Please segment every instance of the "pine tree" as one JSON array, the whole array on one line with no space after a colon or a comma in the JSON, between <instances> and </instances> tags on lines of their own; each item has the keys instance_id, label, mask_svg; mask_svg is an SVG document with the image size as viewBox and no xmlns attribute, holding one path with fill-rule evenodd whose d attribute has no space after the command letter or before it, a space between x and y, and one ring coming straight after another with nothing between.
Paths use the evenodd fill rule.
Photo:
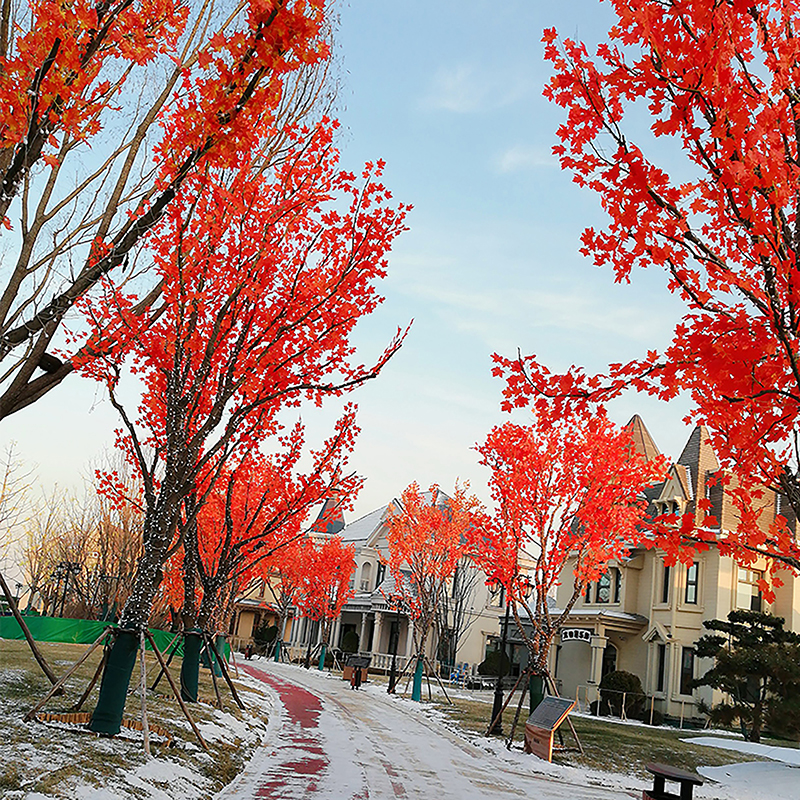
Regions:
<instances>
[{"instance_id":1,"label":"pine tree","mask_svg":"<svg viewBox=\"0 0 800 800\"><path fill-rule=\"evenodd\" d=\"M698 640L695 651L697 657L715 659L715 665L695 682L695 686L708 686L726 693L727 699L712 707L700 706L713 722L729 725L738 720L745 740L759 742L766 721L770 723L776 733L787 733L798 730L798 717L787 712L786 702L796 709L800 704L800 635L784 629L784 619L768 613L746 610L733 610L728 615L728 621L718 620L705 621L704 626L715 633L706 634Z\"/></svg>"}]
</instances>

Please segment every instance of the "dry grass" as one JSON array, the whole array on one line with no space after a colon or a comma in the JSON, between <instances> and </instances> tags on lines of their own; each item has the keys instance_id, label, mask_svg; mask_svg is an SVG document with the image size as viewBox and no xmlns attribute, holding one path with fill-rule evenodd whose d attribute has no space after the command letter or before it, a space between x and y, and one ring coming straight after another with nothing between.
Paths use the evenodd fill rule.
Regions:
<instances>
[{"instance_id":1,"label":"dry grass","mask_svg":"<svg viewBox=\"0 0 800 800\"><path fill-rule=\"evenodd\" d=\"M714 766L762 759L746 754L689 744L680 740L697 735L697 732L606 721L589 717L572 715L571 719L584 750L584 755L572 751L557 753L554 757L554 762L606 771L649 777L644 765L648 762L667 763L687 769L695 769L700 766ZM489 724L492 706L490 697L485 701L471 700L455 697L452 706L440 698L435 701L436 707L461 728L473 734L483 735ZM504 730L507 735L513 721L517 701L512 701L503 716ZM515 747L522 745L526 709L522 710L515 738ZM564 723L561 728L566 747L575 747L568 725Z\"/></svg>"},{"instance_id":2,"label":"dry grass","mask_svg":"<svg viewBox=\"0 0 800 800\"><path fill-rule=\"evenodd\" d=\"M69 797L78 782L98 786L119 786L120 797L147 797L147 790L125 784L125 775L146 764L141 733L123 730L122 734L112 739L97 737L80 726L22 721L24 716L47 692L51 686L37 666L24 641L0 641L0 733L5 746L0 749L0 796L11 799L33 791L56 797ZM191 781L193 773L203 786L198 796L209 796L234 779L260 741L266 721L258 709L264 705L255 689L238 685L248 709L244 714L236 707L226 686L218 678L227 716L222 716L214 706L215 697L210 670L200 669L199 703L191 705L191 712L201 731L206 724L209 753L203 752L163 677L156 692L148 692L148 721L169 731L174 739L170 749L155 735L150 743L154 754L166 759ZM102 658L100 647L67 682L64 695L53 697L42 710L58 713L69 711L78 700ZM58 676L65 672L88 648L84 645L41 643L40 647ZM140 718L141 702L138 692L129 694L125 717ZM159 669L153 654L146 655L147 683L151 686ZM82 710L91 711L95 704L98 690L96 686ZM169 669L177 685L181 660L176 658ZM138 660L130 686L138 688L140 676ZM236 733L223 734L227 723L233 723Z\"/></svg>"}]
</instances>

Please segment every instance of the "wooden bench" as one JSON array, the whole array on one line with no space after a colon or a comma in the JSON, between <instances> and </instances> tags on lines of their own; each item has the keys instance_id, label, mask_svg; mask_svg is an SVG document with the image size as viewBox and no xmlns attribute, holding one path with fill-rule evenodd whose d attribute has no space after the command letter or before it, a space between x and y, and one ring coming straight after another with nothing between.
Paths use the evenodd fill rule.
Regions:
<instances>
[{"instance_id":1,"label":"wooden bench","mask_svg":"<svg viewBox=\"0 0 800 800\"><path fill-rule=\"evenodd\" d=\"M654 777L654 784L652 790L643 790L642 800L692 800L694 786L703 784L703 780L695 773L659 763L647 763L646 768ZM676 782L680 784L680 791L679 795L665 791L665 781Z\"/></svg>"}]
</instances>

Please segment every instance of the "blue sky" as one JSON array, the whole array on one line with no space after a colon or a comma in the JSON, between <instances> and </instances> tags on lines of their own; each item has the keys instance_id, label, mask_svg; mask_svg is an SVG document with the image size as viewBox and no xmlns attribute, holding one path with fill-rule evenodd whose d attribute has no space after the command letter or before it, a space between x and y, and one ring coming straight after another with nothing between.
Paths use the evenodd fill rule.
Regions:
<instances>
[{"instance_id":1,"label":"blue sky","mask_svg":"<svg viewBox=\"0 0 800 800\"><path fill-rule=\"evenodd\" d=\"M446 491L457 478L469 480L477 493L485 497L485 476L470 448L505 418L499 407L502 385L490 375L490 353L535 352L555 369L578 363L593 371L666 344L682 306L667 293L660 273L637 273L632 286L615 285L609 270L596 268L578 253L580 232L588 225L601 225L604 219L594 196L575 187L550 154L563 113L541 96L550 72L542 57L541 32L554 25L562 36L581 37L593 48L611 21L609 4L590 1L489 0L352 0L342 4L338 38L343 165L355 171L365 160L386 159L385 182L398 200L414 204L408 227L392 252L385 304L358 329L357 340L365 361L378 355L397 327L415 320L407 343L378 379L355 393L362 433L351 465L368 480L355 508L358 516L388 501L414 479L424 485L436 480ZM6 425L3 439L16 438L21 455L37 468L43 482L77 486L90 461L112 443L116 420L99 388L75 378ZM681 422L687 404L664 405L635 395L618 401L609 411L620 424L639 411L663 451L677 456L689 432ZM312 440L325 435L337 409L303 412Z\"/></svg>"}]
</instances>

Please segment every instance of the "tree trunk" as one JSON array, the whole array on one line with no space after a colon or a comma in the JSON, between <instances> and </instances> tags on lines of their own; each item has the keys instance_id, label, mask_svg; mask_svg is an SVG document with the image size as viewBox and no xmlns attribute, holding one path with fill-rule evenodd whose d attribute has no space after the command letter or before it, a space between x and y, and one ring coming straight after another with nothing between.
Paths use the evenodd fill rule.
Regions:
<instances>
[{"instance_id":1,"label":"tree trunk","mask_svg":"<svg viewBox=\"0 0 800 800\"><path fill-rule=\"evenodd\" d=\"M119 733L132 672L135 663L140 631L147 624L155 595L163 578L162 567L165 562L175 527L175 515L169 513L171 505L165 501L164 505L159 505L154 513L146 518L144 531L145 551L140 558L131 593L123 609L119 625L103 674L98 701L89 726L90 730L105 736L113 736Z\"/></svg>"}]
</instances>

